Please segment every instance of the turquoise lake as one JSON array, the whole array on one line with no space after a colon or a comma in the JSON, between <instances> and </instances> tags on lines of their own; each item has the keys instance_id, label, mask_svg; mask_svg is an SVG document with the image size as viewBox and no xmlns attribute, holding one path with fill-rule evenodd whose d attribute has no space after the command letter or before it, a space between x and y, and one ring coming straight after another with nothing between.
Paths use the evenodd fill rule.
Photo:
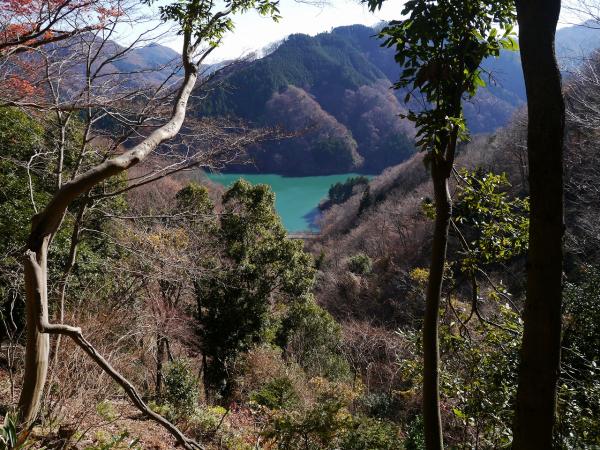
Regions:
<instances>
[{"instance_id":1,"label":"turquoise lake","mask_svg":"<svg viewBox=\"0 0 600 450\"><path fill-rule=\"evenodd\" d=\"M212 174L208 173L207 177L212 181L228 187L241 178L253 184L266 184L271 186L276 198L276 210L282 218L283 224L289 232L295 232L317 230L315 222L319 214L318 205L320 201L326 198L331 185L346 180L359 174L343 174L324 176L296 177L288 177L272 174Z\"/></svg>"}]
</instances>

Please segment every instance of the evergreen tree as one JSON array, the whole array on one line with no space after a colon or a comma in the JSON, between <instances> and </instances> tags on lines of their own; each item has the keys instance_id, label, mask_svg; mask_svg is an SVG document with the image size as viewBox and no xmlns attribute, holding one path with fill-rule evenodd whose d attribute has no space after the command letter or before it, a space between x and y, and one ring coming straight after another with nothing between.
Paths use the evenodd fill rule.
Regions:
<instances>
[{"instance_id":1,"label":"evergreen tree","mask_svg":"<svg viewBox=\"0 0 600 450\"><path fill-rule=\"evenodd\" d=\"M313 285L314 270L311 256L303 251L301 241L287 239L285 230L274 208L274 195L266 184L254 186L240 179L224 194L220 224L215 232L222 250L220 260L216 261L206 277L196 283L198 314L204 359L204 384L217 389L226 395L230 380L228 370L238 354L254 344L266 340L270 320L267 315L271 305L307 295Z\"/></svg>"}]
</instances>

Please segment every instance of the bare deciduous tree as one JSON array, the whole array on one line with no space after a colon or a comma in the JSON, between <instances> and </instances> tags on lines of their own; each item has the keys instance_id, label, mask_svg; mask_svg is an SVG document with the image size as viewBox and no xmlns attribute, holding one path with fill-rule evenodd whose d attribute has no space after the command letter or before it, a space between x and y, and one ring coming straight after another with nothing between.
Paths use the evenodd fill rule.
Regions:
<instances>
[{"instance_id":1,"label":"bare deciduous tree","mask_svg":"<svg viewBox=\"0 0 600 450\"><path fill-rule=\"evenodd\" d=\"M30 32L27 39L20 34L11 41L13 50L3 60L3 67L10 71L24 62L28 65L42 63L45 68L44 79L28 82L24 94L5 103L33 109L54 111L58 131L53 151L57 191L33 218L24 258L26 298L27 340L23 386L19 403L20 421L26 425L32 424L38 412L47 377L50 344L49 335L68 336L117 383L123 388L132 401L145 415L163 426L186 448L199 448L198 444L185 437L174 425L148 408L132 384L113 368L83 335L80 328L50 321L48 310L48 254L54 238L75 200L84 198L76 213L69 258L63 277L60 298L64 302L65 286L76 256L81 224L87 208L97 202L153 181L168 174L202 163L199 151L178 156L176 161L131 180L126 187L120 188L109 181L158 152L166 159L162 144L176 137L183 127L188 104L201 73L203 61L217 46L223 34L232 27L231 14L255 8L262 14L277 17L277 5L266 0L245 0L230 2L222 11L200 0L192 0L161 7L162 19L175 21L180 27L183 40L180 71L174 71L160 83L150 89L128 89L124 82L126 75L111 70L111 64L133 47L108 49L113 28L103 22L90 28L78 27L73 34L59 33L62 39L46 40L43 47ZM201 131L210 130L204 137L208 145L217 144L211 151L213 155L223 155L225 148L238 152L256 139L257 134L243 135L234 127L219 132L229 140L214 139L216 127L204 121ZM84 135L73 164L65 168L66 136L70 120L80 111L84 111ZM102 140L93 132L99 121L109 117L124 130L121 135ZM86 48L83 61L73 57L73 48L53 47L58 40L66 45ZM95 9L96 16L122 18L122 10ZM59 16L48 25L39 25L38 30L49 30L63 19ZM31 102L33 89L42 89L41 101ZM188 135L201 136L193 126L186 129ZM126 150L120 145L127 140L132 140L133 146ZM177 145L177 152L187 145L185 136ZM170 105L171 111L163 118L161 113ZM15 59L16 53L25 53L25 58ZM8 29L14 19L6 19Z\"/></svg>"},{"instance_id":2,"label":"bare deciduous tree","mask_svg":"<svg viewBox=\"0 0 600 450\"><path fill-rule=\"evenodd\" d=\"M16 1L3 2L0 8L0 57L9 54L24 53L47 44L61 41L83 33L103 28L107 17L113 15L116 3L112 0L63 0L55 1L34 0L26 2Z\"/></svg>"}]
</instances>

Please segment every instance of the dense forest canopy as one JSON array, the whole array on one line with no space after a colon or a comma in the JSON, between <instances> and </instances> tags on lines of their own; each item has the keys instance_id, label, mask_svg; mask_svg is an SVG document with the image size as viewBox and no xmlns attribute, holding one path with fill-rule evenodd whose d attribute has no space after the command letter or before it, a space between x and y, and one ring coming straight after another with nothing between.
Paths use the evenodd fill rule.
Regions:
<instances>
[{"instance_id":1,"label":"dense forest canopy","mask_svg":"<svg viewBox=\"0 0 600 450\"><path fill-rule=\"evenodd\" d=\"M589 449L600 447L600 156L600 19L595 1L571 2L561 7L585 23L556 30L560 1L407 0L395 19L372 28L359 24L334 28L313 36L293 34L257 57L211 64L225 39L242 39L235 25L242 15L258 13L260 20L278 22L287 6L268 0L141 2L133 0L0 1L0 404L5 423L0 429L0 449L233 449L341 450L546 448ZM307 195L313 175L354 174L330 186L325 197L313 205L318 229L304 233L289 233L279 216L273 187L240 179L228 186L212 183L205 173L218 171L301 176L297 196ZM165 27L178 35L179 52L161 45ZM367 5L374 12L388 3L374 0Z\"/></svg>"}]
</instances>

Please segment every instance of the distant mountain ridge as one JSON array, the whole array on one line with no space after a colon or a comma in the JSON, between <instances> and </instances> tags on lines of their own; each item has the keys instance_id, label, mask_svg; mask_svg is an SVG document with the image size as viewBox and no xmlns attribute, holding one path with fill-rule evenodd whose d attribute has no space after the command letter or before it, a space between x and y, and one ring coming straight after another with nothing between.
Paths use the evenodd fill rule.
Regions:
<instances>
[{"instance_id":1,"label":"distant mountain ridge","mask_svg":"<svg viewBox=\"0 0 600 450\"><path fill-rule=\"evenodd\" d=\"M397 114L405 110L389 87L395 64L389 50L381 48L378 41L371 38L375 30L359 25L338 28L314 37L298 34L289 36L278 48L264 57L248 63L226 74L217 80L218 84L202 102L193 106L192 113L201 116L231 116L266 126L279 125L288 130L302 132L299 137L267 145L253 151L252 155L258 171L294 175L309 175L351 172L377 173L390 165L398 164L415 152L411 140L414 133L410 124L402 121ZM248 171L248 165L229 169Z\"/></svg>"},{"instance_id":2,"label":"distant mountain ridge","mask_svg":"<svg viewBox=\"0 0 600 450\"><path fill-rule=\"evenodd\" d=\"M360 25L350 25L313 36L292 34L261 58L242 62L222 72L201 100L192 104L190 114L194 116L228 116L244 120L258 126L279 126L299 133L298 137L264 145L250 151L257 172L291 175L312 175L351 172L378 173L387 167L401 163L414 153L412 125L397 116L406 110L402 100L405 94L389 89L400 73L391 49L383 48L375 37L376 29ZM487 133L505 125L515 110L525 103L525 91L518 52L503 52L499 57L486 60L483 67L490 75L488 86L464 104L465 116L472 134ZM574 67L576 61L600 46L600 31L580 26L558 29L556 47L560 62L566 69ZM155 67L177 57L177 52L155 44L135 51L118 64ZM252 166L229 166L228 171L249 171Z\"/></svg>"},{"instance_id":3,"label":"distant mountain ridge","mask_svg":"<svg viewBox=\"0 0 600 450\"><path fill-rule=\"evenodd\" d=\"M125 54L123 58L116 60L113 64L116 68L125 73L130 72L139 72L147 83L159 83L172 73L172 68L180 64L181 58L180 54L168 47L156 43L152 43L142 47L135 48Z\"/></svg>"}]
</instances>

